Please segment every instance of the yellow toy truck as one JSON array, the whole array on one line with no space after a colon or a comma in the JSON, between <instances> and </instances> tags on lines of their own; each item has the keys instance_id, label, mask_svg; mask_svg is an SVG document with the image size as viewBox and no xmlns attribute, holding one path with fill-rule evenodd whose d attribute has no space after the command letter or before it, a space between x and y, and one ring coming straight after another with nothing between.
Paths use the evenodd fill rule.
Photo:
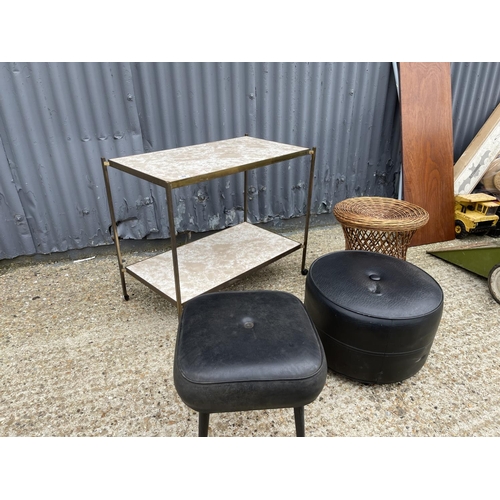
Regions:
<instances>
[{"instance_id":1,"label":"yellow toy truck","mask_svg":"<svg viewBox=\"0 0 500 500\"><path fill-rule=\"evenodd\" d=\"M474 194L455 195L455 234L457 238L461 239L472 233L477 234L485 234L496 227L499 217L497 214L500 204L496 197L481 193L472 193Z\"/></svg>"}]
</instances>

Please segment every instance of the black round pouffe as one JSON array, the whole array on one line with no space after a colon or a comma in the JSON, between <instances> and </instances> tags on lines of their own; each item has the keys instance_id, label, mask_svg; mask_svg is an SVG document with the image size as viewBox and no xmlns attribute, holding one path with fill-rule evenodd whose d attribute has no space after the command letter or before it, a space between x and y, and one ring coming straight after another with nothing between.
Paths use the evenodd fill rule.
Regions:
<instances>
[{"instance_id":1,"label":"black round pouffe","mask_svg":"<svg viewBox=\"0 0 500 500\"><path fill-rule=\"evenodd\" d=\"M356 250L345 250L331 253L318 258L311 266L307 275L304 304L317 329L323 344L329 368L352 379L369 383L394 383L413 376L424 366L441 319L443 307L443 293L439 284L426 272L414 265L401 259L379 253Z\"/></svg>"}]
</instances>

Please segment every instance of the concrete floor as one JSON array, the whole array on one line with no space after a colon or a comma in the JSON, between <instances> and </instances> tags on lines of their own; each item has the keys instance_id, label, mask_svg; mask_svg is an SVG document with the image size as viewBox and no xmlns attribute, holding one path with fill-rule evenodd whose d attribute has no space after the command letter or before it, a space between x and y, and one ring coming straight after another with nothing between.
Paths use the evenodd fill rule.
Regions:
<instances>
[{"instance_id":1,"label":"concrete floor","mask_svg":"<svg viewBox=\"0 0 500 500\"><path fill-rule=\"evenodd\" d=\"M172 366L177 324L177 308L128 275L126 279L131 300L123 301L115 254L96 252L85 260L63 257L58 261L1 263L0 286L3 295L0 308L0 436L149 436L182 437L197 435L197 414L182 403L175 390L172 378ZM428 254L426 250L464 244L458 241L410 248L406 259L428 272L443 288L445 299L443 317L428 360L420 372L403 382L387 385L361 384L329 371L325 388L317 400L305 407L306 435L310 437L500 436L500 305L490 296L485 279L456 267ZM260 437L294 435L293 410L281 409L212 415L209 436ZM303 300L305 277L300 274L301 252L295 252L229 287L234 290L265 289L288 291ZM326 253L345 248L340 225L318 224L310 230L307 265ZM124 252L128 265L156 252L150 249ZM277 228L301 242L302 228ZM484 241L483 237L473 237L470 242Z\"/></svg>"}]
</instances>

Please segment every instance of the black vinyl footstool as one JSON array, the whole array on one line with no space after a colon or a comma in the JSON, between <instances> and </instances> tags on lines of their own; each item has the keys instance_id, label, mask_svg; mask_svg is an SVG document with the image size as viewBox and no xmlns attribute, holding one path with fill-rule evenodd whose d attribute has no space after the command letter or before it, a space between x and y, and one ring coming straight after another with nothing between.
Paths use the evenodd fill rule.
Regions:
<instances>
[{"instance_id":1,"label":"black vinyl footstool","mask_svg":"<svg viewBox=\"0 0 500 500\"><path fill-rule=\"evenodd\" d=\"M441 319L443 307L443 292L438 283L428 274L416 266L401 259L379 253L356 250L345 250L331 253L318 258L311 266L307 275L304 304L318 331L324 347L329 368L352 379L369 383L394 383L413 376L423 367L428 356Z\"/></svg>"},{"instance_id":2,"label":"black vinyl footstool","mask_svg":"<svg viewBox=\"0 0 500 500\"><path fill-rule=\"evenodd\" d=\"M208 436L209 413L285 408L294 408L296 431L297 436L304 436L304 406L315 400L322 390L326 381L327 367L323 348L317 332L301 301L289 293L273 291L251 291L245 292L229 291L202 295L192 299L185 304L178 328L174 360L174 384L179 395L185 404L199 413L199 436Z\"/></svg>"}]
</instances>

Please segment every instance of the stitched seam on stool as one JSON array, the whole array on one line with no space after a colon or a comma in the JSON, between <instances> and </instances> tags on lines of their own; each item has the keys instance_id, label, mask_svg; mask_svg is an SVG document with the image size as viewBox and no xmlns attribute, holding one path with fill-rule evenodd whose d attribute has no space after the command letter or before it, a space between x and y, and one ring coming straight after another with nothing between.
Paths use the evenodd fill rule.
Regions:
<instances>
[{"instance_id":1,"label":"stitched seam on stool","mask_svg":"<svg viewBox=\"0 0 500 500\"><path fill-rule=\"evenodd\" d=\"M381 356L397 356L415 353L424 349L427 347L432 346L433 342L431 342L422 347L413 350L407 351L396 352L388 353L381 351L370 351L352 346L344 343L330 336L323 332L328 339L345 347L353 350L367 354L371 354Z\"/></svg>"},{"instance_id":2,"label":"stitched seam on stool","mask_svg":"<svg viewBox=\"0 0 500 500\"><path fill-rule=\"evenodd\" d=\"M263 383L284 382L305 381L312 378L316 377L321 370L323 362L320 367L311 375L304 377L287 378L265 379L258 379L236 380L232 380L216 382L207 382L195 381L185 375L183 371L179 367L179 371L184 379L185 380L191 383L201 385L214 385L231 384L254 383Z\"/></svg>"}]
</instances>

